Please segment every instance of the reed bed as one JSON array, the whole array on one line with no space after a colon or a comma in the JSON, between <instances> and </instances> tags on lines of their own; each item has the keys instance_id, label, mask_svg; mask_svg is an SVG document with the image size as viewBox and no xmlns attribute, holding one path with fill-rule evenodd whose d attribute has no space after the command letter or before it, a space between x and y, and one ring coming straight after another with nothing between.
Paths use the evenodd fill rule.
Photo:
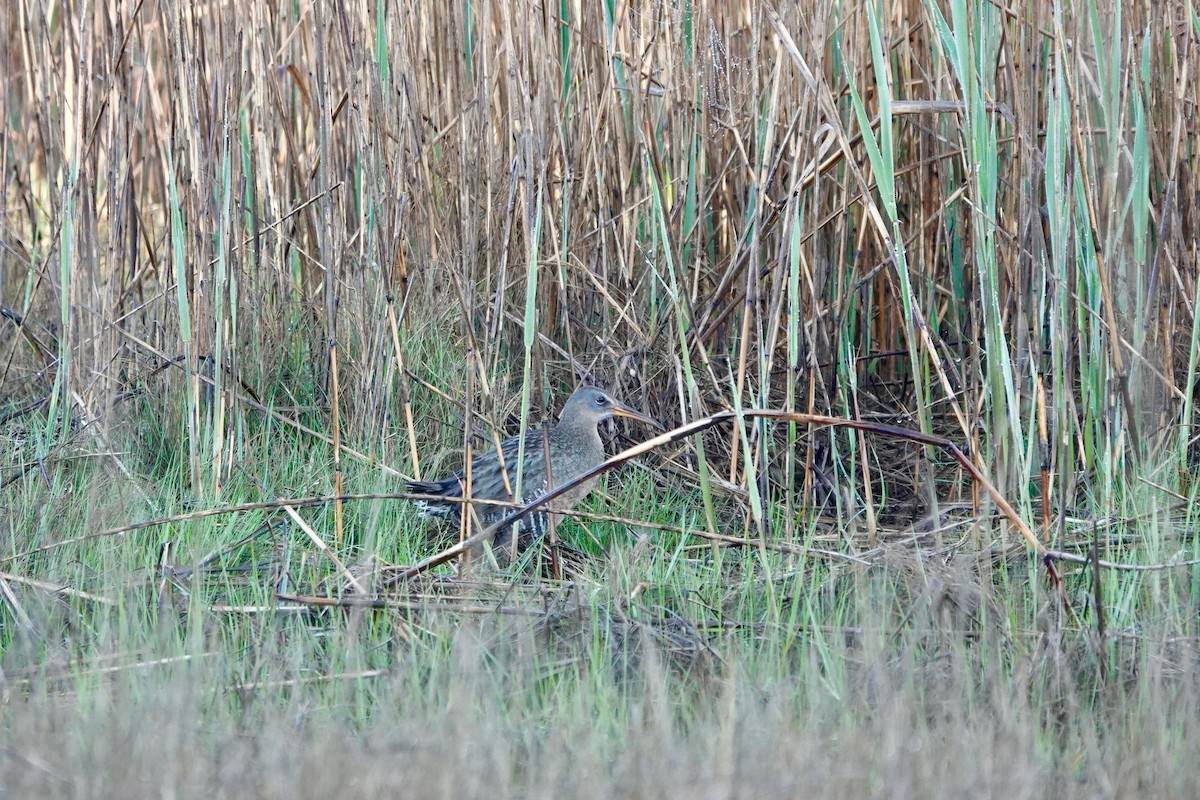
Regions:
<instances>
[{"instance_id":1,"label":"reed bed","mask_svg":"<svg viewBox=\"0 0 1200 800\"><path fill-rule=\"evenodd\" d=\"M0 796L124 796L533 795L961 796L965 790L1028 796L1195 796L1199 587L1197 382L1200 363L1196 93L1200 17L1193 3L1001 4L985 0L729 3L714 0L406 3L117 0L14 4L0 20L4 120L0 266ZM405 501L401 478L432 478L548 415L582 382L599 383L679 432L608 474L604 490L560 525L566 574L531 557L500 575L432 563L461 533L422 526ZM614 453L640 440L633 429L613 434Z\"/></svg>"}]
</instances>

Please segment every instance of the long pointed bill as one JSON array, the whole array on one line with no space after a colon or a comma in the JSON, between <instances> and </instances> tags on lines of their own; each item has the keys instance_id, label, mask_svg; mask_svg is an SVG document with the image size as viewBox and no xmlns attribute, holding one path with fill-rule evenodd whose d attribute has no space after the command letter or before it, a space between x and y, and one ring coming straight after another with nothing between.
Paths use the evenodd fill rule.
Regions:
<instances>
[{"instance_id":1,"label":"long pointed bill","mask_svg":"<svg viewBox=\"0 0 1200 800\"><path fill-rule=\"evenodd\" d=\"M618 401L613 400L613 412L614 416L620 416L636 420L650 425L660 430L665 430L665 427L649 416Z\"/></svg>"}]
</instances>

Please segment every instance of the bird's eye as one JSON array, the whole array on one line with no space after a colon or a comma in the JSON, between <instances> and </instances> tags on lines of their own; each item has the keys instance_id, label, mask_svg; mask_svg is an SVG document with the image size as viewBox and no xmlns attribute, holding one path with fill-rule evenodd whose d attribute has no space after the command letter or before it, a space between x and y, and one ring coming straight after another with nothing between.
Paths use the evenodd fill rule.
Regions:
<instances>
[{"instance_id":1,"label":"bird's eye","mask_svg":"<svg viewBox=\"0 0 1200 800\"><path fill-rule=\"evenodd\" d=\"M607 398L602 395L596 395L595 401L598 406L603 406L607 404Z\"/></svg>"}]
</instances>

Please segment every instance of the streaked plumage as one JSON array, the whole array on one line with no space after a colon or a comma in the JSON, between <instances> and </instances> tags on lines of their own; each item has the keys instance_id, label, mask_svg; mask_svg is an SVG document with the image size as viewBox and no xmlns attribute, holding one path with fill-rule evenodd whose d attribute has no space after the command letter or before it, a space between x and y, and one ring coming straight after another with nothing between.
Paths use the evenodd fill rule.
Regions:
<instances>
[{"instance_id":1,"label":"streaked plumage","mask_svg":"<svg viewBox=\"0 0 1200 800\"><path fill-rule=\"evenodd\" d=\"M555 487L597 466L605 460L604 446L597 426L616 415L636 419L661 428L652 418L616 400L600 389L585 386L573 393L564 406L558 424L529 432L525 436L524 468L520 485L522 503L529 502L547 491L546 450L548 442L550 476ZM493 450L473 460L471 468L471 498L479 500L509 501L517 486L517 465L520 436L503 441L499 451ZM409 481L409 490L415 493L455 498L463 496L464 471L460 470L438 481ZM424 516L440 516L458 523L461 503L429 501L417 501ZM550 502L553 510L567 510L591 491L599 479L594 477ZM518 548L546 530L546 513L535 513L521 520ZM501 519L511 508L476 503L473 507L481 525L486 527ZM512 545L511 528L494 544Z\"/></svg>"}]
</instances>

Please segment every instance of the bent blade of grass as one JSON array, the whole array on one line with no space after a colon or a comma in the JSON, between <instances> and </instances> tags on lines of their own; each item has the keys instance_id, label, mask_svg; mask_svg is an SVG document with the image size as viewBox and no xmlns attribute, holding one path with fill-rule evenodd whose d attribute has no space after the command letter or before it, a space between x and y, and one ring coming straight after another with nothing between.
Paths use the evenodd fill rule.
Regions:
<instances>
[{"instance_id":1,"label":"bent blade of grass","mask_svg":"<svg viewBox=\"0 0 1200 800\"><path fill-rule=\"evenodd\" d=\"M1134 349L1136 353L1145 353L1147 338L1155 328L1151 320L1150 295L1158 279L1148 268L1151 166L1149 148L1148 121L1146 117L1144 89L1149 79L1149 46L1148 31L1142 42L1143 56L1139 78L1129 80L1132 107L1133 129L1133 143L1129 195L1132 241L1131 285L1136 294L1134 337ZM1133 358L1130 364L1130 383L1137 385L1137 372L1143 367L1141 358Z\"/></svg>"},{"instance_id":2,"label":"bent blade of grass","mask_svg":"<svg viewBox=\"0 0 1200 800\"><path fill-rule=\"evenodd\" d=\"M377 0L376 5L374 50L381 93L386 97L390 91L391 75L390 62L387 44L387 31L386 0Z\"/></svg>"},{"instance_id":3,"label":"bent blade of grass","mask_svg":"<svg viewBox=\"0 0 1200 800\"><path fill-rule=\"evenodd\" d=\"M891 105L891 85L883 50L882 36L873 2L865 4L870 33L876 92L880 107L878 141L871 126L871 122L848 59L843 59L842 64L862 138L891 230L888 255L891 259L900 285L900 298L903 310L905 339L921 430L927 433L932 430L931 407L932 399L922 362L920 349L922 338L919 321L923 316L918 309L908 264L895 193L895 171Z\"/></svg>"},{"instance_id":4,"label":"bent blade of grass","mask_svg":"<svg viewBox=\"0 0 1200 800\"><path fill-rule=\"evenodd\" d=\"M803 205L801 201L790 203L791 219L788 227L788 271L787 282L788 304L786 334L787 346L787 379L785 387L785 410L793 412L797 410L796 383L800 373L800 284L802 229L801 224ZM790 544L793 538L791 524L796 482L796 447L798 440L798 424L789 421L786 436L786 475L787 487L785 497L788 520L787 540Z\"/></svg>"},{"instance_id":5,"label":"bent blade of grass","mask_svg":"<svg viewBox=\"0 0 1200 800\"><path fill-rule=\"evenodd\" d=\"M1026 443L1020 419L1018 398L1000 301L1001 295L996 232L999 155L995 115L990 120L986 99L996 94L994 68L1000 35L999 15L985 3L975 3L973 27L966 0L951 0L952 29L934 0L927 0L926 5L943 51L954 72L965 104L963 137L970 171L974 178L974 212L971 225L974 235L976 265L987 352L986 370L991 398L993 449L996 461L1002 465L1016 459L1020 474L1028 474L1029 464L1025 462ZM1021 502L1028 503L1028 488L1021 488ZM1018 480L1018 486L1027 487L1027 482Z\"/></svg>"},{"instance_id":6,"label":"bent blade of grass","mask_svg":"<svg viewBox=\"0 0 1200 800\"><path fill-rule=\"evenodd\" d=\"M687 301L681 290L675 257L672 251L666 207L666 200L653 160L653 154L648 142L643 142L643 154L644 172L649 183L648 190L651 203L651 223L662 244L662 256L666 263L664 270L659 270L654 259L646 259L656 282L664 285L671 308L677 344L677 356L682 365L682 371L687 391L687 401L693 413L697 413L701 406L701 395L694 371L688 337L690 327ZM702 499L710 532L717 532L716 514L712 491L711 476L702 438L697 435L694 440Z\"/></svg>"},{"instance_id":7,"label":"bent blade of grass","mask_svg":"<svg viewBox=\"0 0 1200 800\"><path fill-rule=\"evenodd\" d=\"M537 308L538 272L538 258L543 220L543 194L545 174L539 177L536 195L526 274L526 292L523 323L523 358L520 430L514 491L517 498L522 497L522 476L524 471L526 435L528 429L532 376L532 348L536 339L538 319Z\"/></svg>"},{"instance_id":8,"label":"bent blade of grass","mask_svg":"<svg viewBox=\"0 0 1200 800\"><path fill-rule=\"evenodd\" d=\"M1192 473L1191 485L1194 506L1195 493L1200 486L1200 482L1189 467L1189 446L1196 427L1195 390L1184 393L1176 445L1179 475L1183 478ZM1195 387L1200 379L1200 313L1194 313L1188 353L1188 364L1182 385ZM1200 309L1200 282L1198 282L1191 302L1193 309Z\"/></svg>"},{"instance_id":9,"label":"bent blade of grass","mask_svg":"<svg viewBox=\"0 0 1200 800\"><path fill-rule=\"evenodd\" d=\"M188 376L186 398L189 458L189 469L193 487L199 492L201 485L201 477L199 473L199 418L197 365L195 365L191 331L192 322L188 284L188 260L186 246L186 231L180 200L173 152L168 145L167 161L169 218L170 222L172 262L174 272L176 305L179 331Z\"/></svg>"},{"instance_id":10,"label":"bent blade of grass","mask_svg":"<svg viewBox=\"0 0 1200 800\"><path fill-rule=\"evenodd\" d=\"M572 65L570 11L570 0L560 0L558 24L559 28L559 48L560 66L562 73L562 80L560 94L561 100L565 103L570 96L572 77Z\"/></svg>"},{"instance_id":11,"label":"bent blade of grass","mask_svg":"<svg viewBox=\"0 0 1200 800\"><path fill-rule=\"evenodd\" d=\"M71 417L70 408L72 361L72 298L75 255L75 244L77 237L77 215L78 155L71 162L66 183L63 189L63 214L60 237L59 280L59 309L62 334L59 338L58 358L59 363L49 401L47 416L52 434L49 438L66 442L71 432Z\"/></svg>"}]
</instances>

